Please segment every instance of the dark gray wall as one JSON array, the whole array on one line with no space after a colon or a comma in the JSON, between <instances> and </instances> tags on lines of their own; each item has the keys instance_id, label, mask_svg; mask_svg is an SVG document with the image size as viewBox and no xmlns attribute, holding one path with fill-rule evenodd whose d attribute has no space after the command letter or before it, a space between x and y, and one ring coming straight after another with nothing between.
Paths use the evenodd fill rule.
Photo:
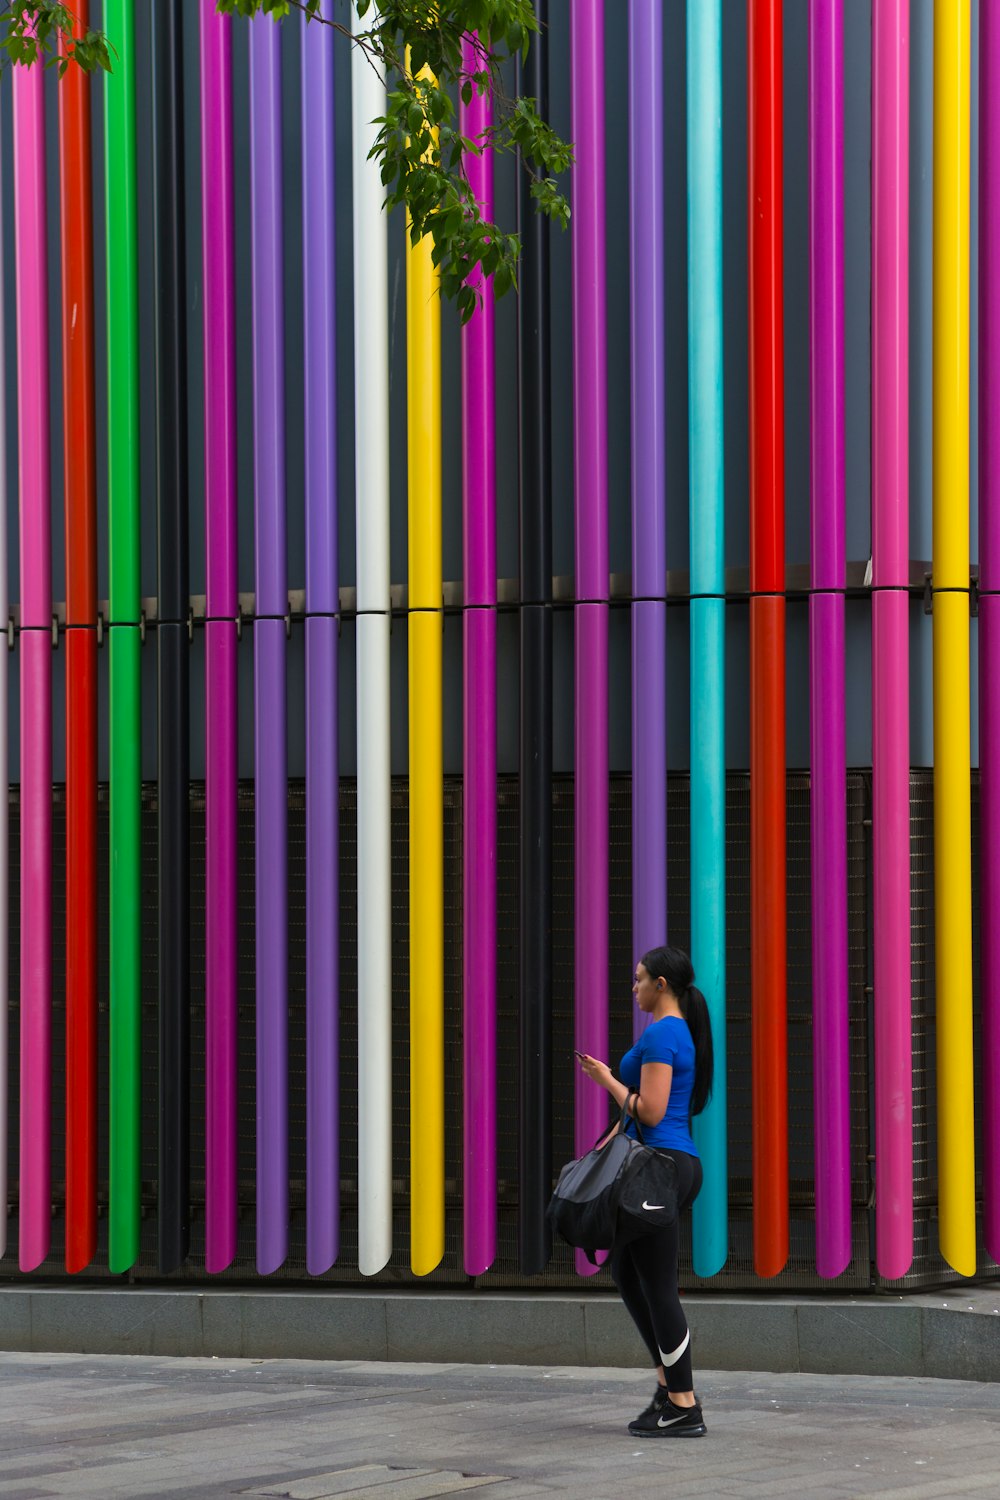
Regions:
<instances>
[{"instance_id":1,"label":"dark gray wall","mask_svg":"<svg viewBox=\"0 0 1000 1500\"><path fill-rule=\"evenodd\" d=\"M847 375L847 557L864 560L870 550L870 0L852 0L845 10L845 270ZM808 560L809 518L807 5L785 5L786 559ZM725 335L726 561L745 565L748 556L745 0L724 0ZM911 261L911 556L929 558L931 536L931 214L932 214L933 0L912 0ZM686 568L687 530L685 7L681 0L664 0L667 235L665 247L667 363L668 566ZM607 5L609 552L613 571L629 571L628 269L626 6ZM304 583L300 27L295 18L284 23L282 56L285 88L286 443L289 587ZM234 26L234 115L236 140L240 589L253 590L253 415L251 385L248 33L244 24ZM341 582L354 583L350 64L347 43L337 39L337 289ZM204 589L197 0L184 0L189 81L185 131L188 154L191 590ZM149 34L146 7L137 5L143 593L156 594L153 472ZM554 566L557 573L573 572L571 238L554 231L552 274L553 368ZM15 315L9 75L0 84L8 486L8 580L12 600L18 599ZM405 334L402 222L390 223L392 579L406 579ZM498 573L514 577L517 568L515 305L512 296L498 310ZM64 597L56 79L48 77L54 596ZM450 307L443 311L444 578L461 577L459 328ZM848 760L853 766L871 762L870 611L865 601L848 601ZM727 755L732 766L748 764L747 606L732 604L728 614ZM807 606L789 604L788 635L788 760L790 767L808 765ZM668 754L673 767L688 765L687 610L668 611L669 688ZM915 764L930 764L931 738L931 621L912 605L911 758ZM611 761L617 771L630 766L628 610L611 610ZM500 769L517 769L517 615L500 617ZM560 770L572 769L572 616L555 617L555 762ZM457 616L445 620L445 759L449 771L461 769L461 624ZM570 136L569 0L552 0L552 117L556 128ZM104 314L103 120L100 80L93 85L96 317ZM289 648L289 772L303 775L303 631L298 627ZM406 771L406 621L393 623L393 770ZM354 773L354 627L345 621L341 635L341 771ZM105 350L98 336L100 592L106 594L106 449ZM241 774L252 775L252 629L240 645ZM155 776L155 643L144 654L144 775ZM192 774L203 772L203 664L199 637L192 653ZM62 651L54 653L54 767L63 776ZM515 179L511 161L500 160L497 173L497 214L513 224ZM12 656L8 714L12 775L18 776L18 693L16 652ZM976 495L975 347L972 352L972 495ZM973 183L976 171L976 5L973 34ZM976 627L972 624L973 756L976 759ZM976 330L976 212L973 192L972 325Z\"/></svg>"}]
</instances>

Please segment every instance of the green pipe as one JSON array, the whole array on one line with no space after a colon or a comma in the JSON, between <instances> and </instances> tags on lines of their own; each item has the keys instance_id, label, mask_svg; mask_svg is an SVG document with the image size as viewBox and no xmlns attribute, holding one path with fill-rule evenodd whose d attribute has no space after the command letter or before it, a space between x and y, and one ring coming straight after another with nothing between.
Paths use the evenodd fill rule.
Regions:
<instances>
[{"instance_id":1,"label":"green pipe","mask_svg":"<svg viewBox=\"0 0 1000 1500\"><path fill-rule=\"evenodd\" d=\"M138 1258L140 1215L141 1046L140 829L141 797L138 350L136 164L133 0L104 0L104 28L113 47L114 69L105 79L105 117L109 534L110 623L109 639L110 785L110 1138L109 1269L116 1273L129 1269Z\"/></svg>"}]
</instances>

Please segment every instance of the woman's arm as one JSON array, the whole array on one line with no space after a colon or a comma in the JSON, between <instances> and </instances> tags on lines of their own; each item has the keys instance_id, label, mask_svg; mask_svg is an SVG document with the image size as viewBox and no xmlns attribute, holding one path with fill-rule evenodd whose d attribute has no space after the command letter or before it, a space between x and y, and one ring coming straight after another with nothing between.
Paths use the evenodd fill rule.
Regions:
<instances>
[{"instance_id":1,"label":"woman's arm","mask_svg":"<svg viewBox=\"0 0 1000 1500\"><path fill-rule=\"evenodd\" d=\"M655 1126L661 1122L667 1110L672 1083L672 1066L666 1063L650 1062L642 1065L639 1094L633 1101L630 1112L642 1125ZM608 1065L585 1055L580 1060L581 1069L585 1074L607 1090L620 1109L631 1091L625 1084L614 1078Z\"/></svg>"}]
</instances>

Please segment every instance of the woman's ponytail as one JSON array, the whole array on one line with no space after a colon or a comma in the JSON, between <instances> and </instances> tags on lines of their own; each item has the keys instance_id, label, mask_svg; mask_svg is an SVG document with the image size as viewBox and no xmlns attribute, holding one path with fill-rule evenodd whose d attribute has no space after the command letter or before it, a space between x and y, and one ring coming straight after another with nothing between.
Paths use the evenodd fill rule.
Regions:
<instances>
[{"instance_id":1,"label":"woman's ponytail","mask_svg":"<svg viewBox=\"0 0 1000 1500\"><path fill-rule=\"evenodd\" d=\"M691 984L683 996L679 997L680 1008L688 1025L695 1048L695 1078L691 1098L690 1112L692 1116L701 1114L711 1097L714 1071L714 1056L710 1016L706 1000L702 992L695 986Z\"/></svg>"},{"instance_id":2,"label":"woman's ponytail","mask_svg":"<svg viewBox=\"0 0 1000 1500\"><path fill-rule=\"evenodd\" d=\"M652 979L664 978L678 1001L681 1012L688 1026L695 1048L695 1078L691 1098L690 1112L692 1116L702 1113L712 1093L714 1058L710 1016L705 996L694 984L695 974L689 955L679 948L660 947L648 951L640 961Z\"/></svg>"}]
</instances>

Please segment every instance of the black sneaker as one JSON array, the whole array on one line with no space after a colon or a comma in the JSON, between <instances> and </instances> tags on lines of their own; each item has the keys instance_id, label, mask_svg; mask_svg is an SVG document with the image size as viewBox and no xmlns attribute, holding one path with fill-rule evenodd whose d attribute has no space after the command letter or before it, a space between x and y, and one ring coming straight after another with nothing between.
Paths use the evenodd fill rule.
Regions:
<instances>
[{"instance_id":1,"label":"black sneaker","mask_svg":"<svg viewBox=\"0 0 1000 1500\"><path fill-rule=\"evenodd\" d=\"M707 1433L700 1402L689 1408L674 1405L665 1389L658 1386L653 1399L647 1408L628 1427L629 1434L636 1437L699 1437Z\"/></svg>"}]
</instances>

